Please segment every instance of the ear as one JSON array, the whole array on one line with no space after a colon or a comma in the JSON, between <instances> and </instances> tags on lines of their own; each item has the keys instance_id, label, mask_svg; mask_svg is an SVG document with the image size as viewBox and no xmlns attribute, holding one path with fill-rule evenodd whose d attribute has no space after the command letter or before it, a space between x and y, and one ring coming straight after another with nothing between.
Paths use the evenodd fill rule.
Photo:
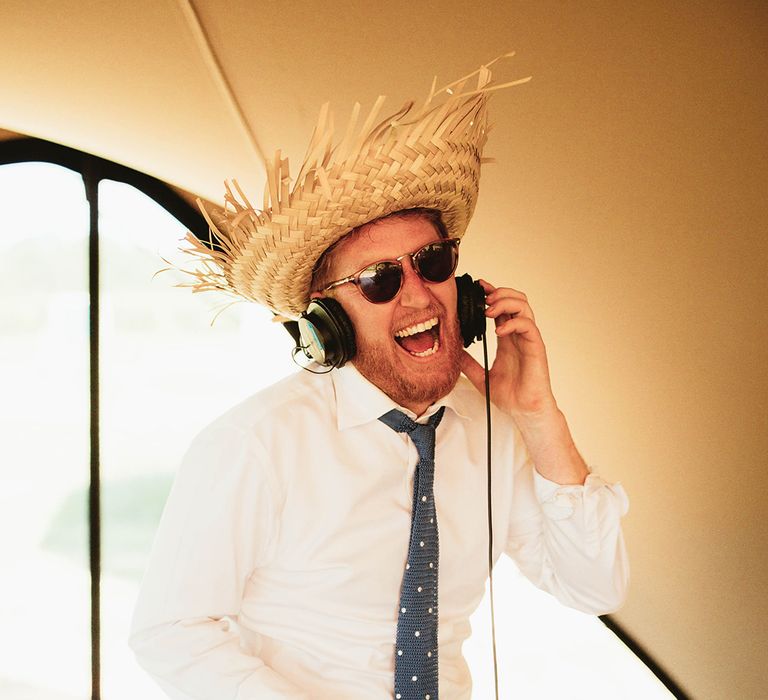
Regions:
<instances>
[{"instance_id":1,"label":"ear","mask_svg":"<svg viewBox=\"0 0 768 700\"><path fill-rule=\"evenodd\" d=\"M310 293L310 300L312 300L317 299L322 297L322 294L318 291L314 291Z\"/></svg>"}]
</instances>

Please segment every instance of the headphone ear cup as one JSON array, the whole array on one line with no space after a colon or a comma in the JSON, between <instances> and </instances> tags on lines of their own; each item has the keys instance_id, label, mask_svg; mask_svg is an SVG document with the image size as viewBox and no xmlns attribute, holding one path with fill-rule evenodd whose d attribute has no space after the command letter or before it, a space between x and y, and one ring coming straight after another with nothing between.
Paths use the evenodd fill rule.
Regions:
<instances>
[{"instance_id":1,"label":"headphone ear cup","mask_svg":"<svg viewBox=\"0 0 768 700\"><path fill-rule=\"evenodd\" d=\"M306 310L299 319L298 323L300 342L299 346L306 356L318 364L328 367L341 367L356 355L356 343L354 329L350 319L339 302L329 298L319 298L311 301Z\"/></svg>"},{"instance_id":2,"label":"headphone ear cup","mask_svg":"<svg viewBox=\"0 0 768 700\"><path fill-rule=\"evenodd\" d=\"M486 322L485 311L485 293L479 282L474 281L468 273L456 278L457 292L457 309L461 333L463 339L464 347L468 347L476 340L481 339L485 331Z\"/></svg>"}]
</instances>

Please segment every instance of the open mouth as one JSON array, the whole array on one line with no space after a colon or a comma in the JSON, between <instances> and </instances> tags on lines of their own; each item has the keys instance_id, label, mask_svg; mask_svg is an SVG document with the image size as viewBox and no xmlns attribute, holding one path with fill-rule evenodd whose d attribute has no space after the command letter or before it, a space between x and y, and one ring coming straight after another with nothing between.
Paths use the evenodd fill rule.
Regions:
<instances>
[{"instance_id":1,"label":"open mouth","mask_svg":"<svg viewBox=\"0 0 768 700\"><path fill-rule=\"evenodd\" d=\"M412 356L417 357L427 357L436 353L439 348L439 322L437 316L423 322L406 327L396 332L394 336L397 343Z\"/></svg>"}]
</instances>

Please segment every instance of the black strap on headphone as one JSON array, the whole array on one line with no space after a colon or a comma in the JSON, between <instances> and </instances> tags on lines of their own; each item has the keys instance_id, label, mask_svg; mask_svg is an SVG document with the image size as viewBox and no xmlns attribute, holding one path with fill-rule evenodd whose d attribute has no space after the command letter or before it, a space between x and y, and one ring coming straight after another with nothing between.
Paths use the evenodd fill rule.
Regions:
<instances>
[{"instance_id":1,"label":"black strap on headphone","mask_svg":"<svg viewBox=\"0 0 768 700\"><path fill-rule=\"evenodd\" d=\"M456 278L457 292L457 306L458 316L464 347L468 347L476 340L480 340L484 335L486 323L485 310L485 292L479 282L474 281L468 273Z\"/></svg>"},{"instance_id":2,"label":"black strap on headphone","mask_svg":"<svg viewBox=\"0 0 768 700\"><path fill-rule=\"evenodd\" d=\"M293 355L303 352L306 357L321 366L330 368L340 367L353 358L357 350L354 328L347 314L336 300L329 298L319 298L311 301L297 323L285 324L297 344ZM457 311L462 338L465 347L482 338L485 327L485 293L481 285L468 274L455 278L457 287Z\"/></svg>"}]
</instances>

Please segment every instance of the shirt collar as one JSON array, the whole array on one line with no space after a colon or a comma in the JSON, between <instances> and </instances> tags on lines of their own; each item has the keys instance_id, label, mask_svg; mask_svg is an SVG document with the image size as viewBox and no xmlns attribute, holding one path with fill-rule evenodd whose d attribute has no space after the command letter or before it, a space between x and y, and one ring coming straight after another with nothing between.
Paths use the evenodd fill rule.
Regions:
<instances>
[{"instance_id":1,"label":"shirt collar","mask_svg":"<svg viewBox=\"0 0 768 700\"><path fill-rule=\"evenodd\" d=\"M413 412L399 405L377 387L360 374L353 364L349 363L342 367L331 372L336 402L337 426L340 431L376 420L382 415L393 409L398 409L414 420L424 422L442 406L452 409L460 418L469 419L469 406L464 392L466 387L461 386L461 382L447 395L429 407L425 413L417 419Z\"/></svg>"}]
</instances>

